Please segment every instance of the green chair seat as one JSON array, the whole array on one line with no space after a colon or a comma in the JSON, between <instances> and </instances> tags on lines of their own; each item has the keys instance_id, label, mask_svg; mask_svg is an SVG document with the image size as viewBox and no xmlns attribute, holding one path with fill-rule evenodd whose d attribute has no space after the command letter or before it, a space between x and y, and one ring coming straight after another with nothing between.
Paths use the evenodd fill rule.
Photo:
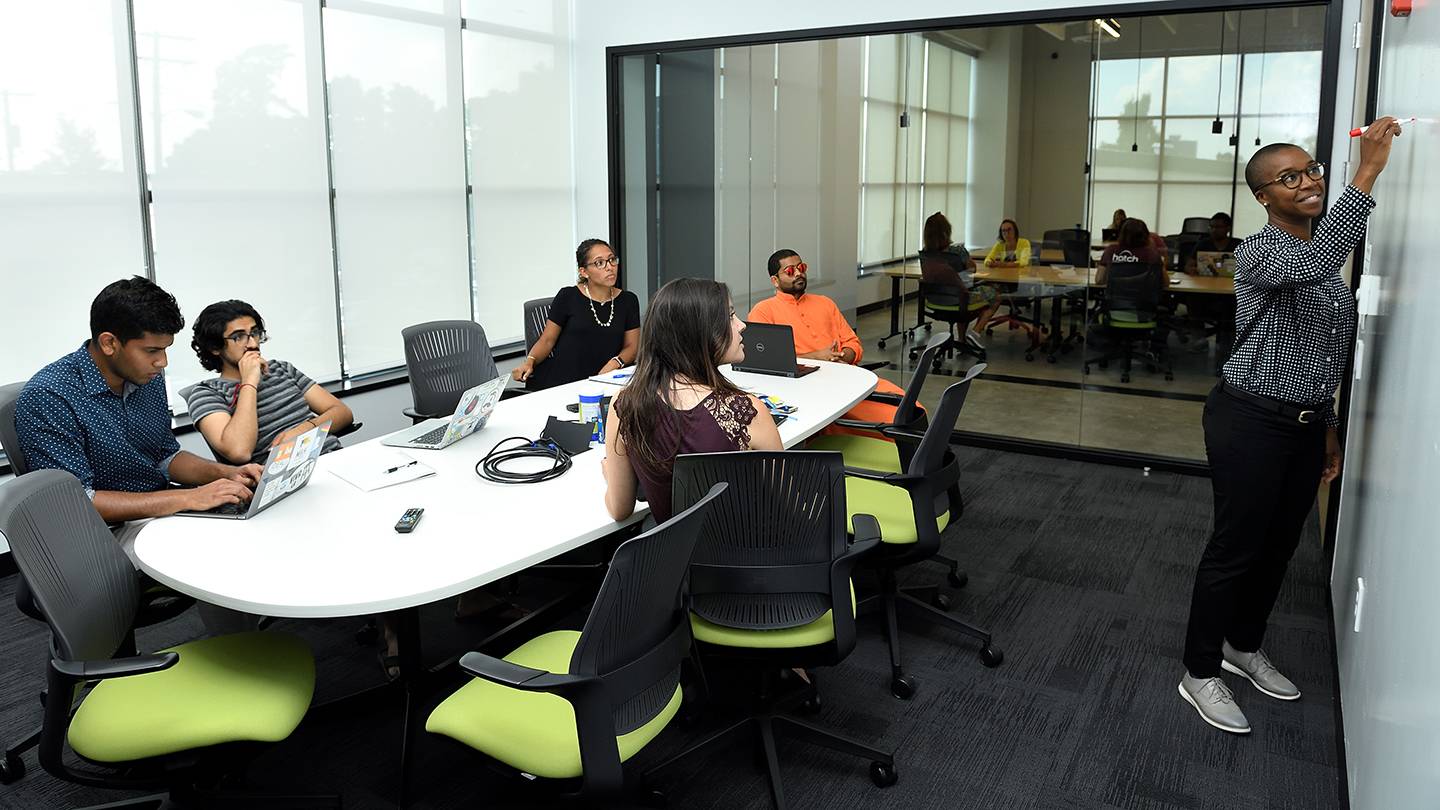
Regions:
<instances>
[{"instance_id":1,"label":"green chair seat","mask_svg":"<svg viewBox=\"0 0 1440 810\"><path fill-rule=\"evenodd\" d=\"M869 514L875 517L881 527L881 542L887 544L915 544L918 540L911 498L905 489L881 482L848 476L845 482L848 514ZM937 517L937 529L942 531L948 525L949 515L947 511ZM848 529L853 533L853 521Z\"/></svg>"},{"instance_id":2,"label":"green chair seat","mask_svg":"<svg viewBox=\"0 0 1440 810\"><path fill-rule=\"evenodd\" d=\"M527 774L552 779L578 778L582 773L578 735L573 707L567 700L552 694L519 690L475 677L436 707L427 720L426 730L454 739ZM547 633L532 639L504 657L504 661L556 674L566 674L581 632L567 630ZM658 715L641 727L616 738L621 762L626 761L654 739L676 714L681 703L681 689L677 686L675 693Z\"/></svg>"},{"instance_id":3,"label":"green chair seat","mask_svg":"<svg viewBox=\"0 0 1440 810\"><path fill-rule=\"evenodd\" d=\"M851 434L835 434L814 437L806 445L807 450L839 451L842 455L846 466L885 472L902 472L898 450L894 442L875 436L866 436Z\"/></svg>"},{"instance_id":4,"label":"green chair seat","mask_svg":"<svg viewBox=\"0 0 1440 810\"><path fill-rule=\"evenodd\" d=\"M801 648L831 642L834 638L832 610L827 610L822 616L807 624L791 628L760 630L733 628L715 624L692 613L690 617L693 638L698 641L728 647L759 649L786 649ZM852 617L856 608L853 580L850 585Z\"/></svg>"},{"instance_id":5,"label":"green chair seat","mask_svg":"<svg viewBox=\"0 0 1440 810\"><path fill-rule=\"evenodd\" d=\"M251 632L199 640L172 648L180 657L174 666L158 672L102 681L84 698L70 725L67 738L74 751L91 761L107 763L126 762L225 743L245 741L276 742L288 738L304 716L313 696L315 669L311 651L303 640L285 633Z\"/></svg>"}]
</instances>

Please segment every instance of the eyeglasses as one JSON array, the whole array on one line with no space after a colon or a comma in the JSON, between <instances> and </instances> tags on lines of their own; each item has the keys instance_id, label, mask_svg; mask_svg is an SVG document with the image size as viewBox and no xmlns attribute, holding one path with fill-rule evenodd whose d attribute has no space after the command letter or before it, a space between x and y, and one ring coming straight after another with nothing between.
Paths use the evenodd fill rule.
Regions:
<instances>
[{"instance_id":1,"label":"eyeglasses","mask_svg":"<svg viewBox=\"0 0 1440 810\"><path fill-rule=\"evenodd\" d=\"M265 330L257 328L248 332L242 331L237 331L226 336L227 340L236 345L242 345L252 338L256 340L257 344L262 344L268 341L268 336Z\"/></svg>"},{"instance_id":2,"label":"eyeglasses","mask_svg":"<svg viewBox=\"0 0 1440 810\"><path fill-rule=\"evenodd\" d=\"M611 255L610 257L597 259L587 263L587 266L597 269L601 269L607 266L614 267L618 267L620 263L618 256Z\"/></svg>"},{"instance_id":3,"label":"eyeglasses","mask_svg":"<svg viewBox=\"0 0 1440 810\"><path fill-rule=\"evenodd\" d=\"M805 275L808 271L808 264L801 262L792 266L780 268L780 272L792 277L796 275Z\"/></svg>"},{"instance_id":4,"label":"eyeglasses","mask_svg":"<svg viewBox=\"0 0 1440 810\"><path fill-rule=\"evenodd\" d=\"M1300 188L1302 175L1316 181L1321 180L1325 175L1325 164L1318 162L1312 162L1303 170L1292 170L1284 172L1275 179L1257 187L1255 191L1275 183L1281 183L1285 188L1292 189Z\"/></svg>"}]
</instances>

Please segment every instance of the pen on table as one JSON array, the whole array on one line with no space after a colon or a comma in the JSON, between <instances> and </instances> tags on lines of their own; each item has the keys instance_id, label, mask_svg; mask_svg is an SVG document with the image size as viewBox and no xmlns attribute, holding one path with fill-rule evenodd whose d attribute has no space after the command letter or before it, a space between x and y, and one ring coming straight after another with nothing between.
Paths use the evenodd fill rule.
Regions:
<instances>
[{"instance_id":1,"label":"pen on table","mask_svg":"<svg viewBox=\"0 0 1440 810\"><path fill-rule=\"evenodd\" d=\"M384 474L388 474L418 464L418 460L412 460L407 463L399 465L389 468L384 471Z\"/></svg>"},{"instance_id":2,"label":"pen on table","mask_svg":"<svg viewBox=\"0 0 1440 810\"><path fill-rule=\"evenodd\" d=\"M1368 130L1371 125L1355 128L1349 131L1350 137L1358 137L1362 135ZM1396 124L1407 124L1416 123L1418 119L1413 116L1408 118L1397 118L1395 121Z\"/></svg>"}]
</instances>

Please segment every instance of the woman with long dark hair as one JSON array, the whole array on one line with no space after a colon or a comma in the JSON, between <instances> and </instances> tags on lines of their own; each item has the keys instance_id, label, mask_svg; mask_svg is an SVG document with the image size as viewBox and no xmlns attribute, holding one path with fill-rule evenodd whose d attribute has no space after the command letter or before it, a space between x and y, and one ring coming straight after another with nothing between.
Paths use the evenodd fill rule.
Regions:
<instances>
[{"instance_id":1,"label":"woman with long dark hair","mask_svg":"<svg viewBox=\"0 0 1440 810\"><path fill-rule=\"evenodd\" d=\"M743 450L779 450L784 449L772 418L757 398L742 391L718 372L719 365L744 360L741 336L745 325L736 315L726 285L707 279L683 278L666 283L651 299L640 338L634 376L615 398L607 416L606 455L602 466L606 481L605 504L613 518L620 521L633 513L638 485L643 485L653 517L660 523L671 517L671 483L675 456L686 453Z\"/></svg>"},{"instance_id":2,"label":"woman with long dark hair","mask_svg":"<svg viewBox=\"0 0 1440 810\"><path fill-rule=\"evenodd\" d=\"M979 336L985 329L999 300L998 290L988 285L976 283L974 277L975 263L965 246L952 242L952 225L942 212L937 211L925 220L922 232L922 249L919 254L923 282L965 287L969 292L969 309L976 313L966 331L965 338L979 348L985 348Z\"/></svg>"},{"instance_id":3,"label":"woman with long dark hair","mask_svg":"<svg viewBox=\"0 0 1440 810\"><path fill-rule=\"evenodd\" d=\"M512 373L513 379L527 383L529 389L538 390L580 380L593 375L609 373L633 362L639 337L640 307L636 294L617 288L619 260L609 244L602 239L585 239L576 250L578 282L561 288L553 299L544 330L528 355Z\"/></svg>"}]
</instances>

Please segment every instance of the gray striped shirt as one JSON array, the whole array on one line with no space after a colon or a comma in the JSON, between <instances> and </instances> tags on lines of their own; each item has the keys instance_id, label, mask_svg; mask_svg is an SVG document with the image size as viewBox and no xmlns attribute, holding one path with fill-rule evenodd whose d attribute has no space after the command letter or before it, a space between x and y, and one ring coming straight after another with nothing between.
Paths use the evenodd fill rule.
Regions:
<instances>
[{"instance_id":1,"label":"gray striped shirt","mask_svg":"<svg viewBox=\"0 0 1440 810\"><path fill-rule=\"evenodd\" d=\"M268 368L262 376L257 392L257 438L251 461L262 463L266 457L276 435L315 415L304 399L305 392L316 383L287 362L272 359L267 361ZM214 413L233 414L232 404L239 381L217 377L197 383L186 396L191 421L198 425L203 418ZM327 436L323 452L329 452L342 446L336 437Z\"/></svg>"}]
</instances>

